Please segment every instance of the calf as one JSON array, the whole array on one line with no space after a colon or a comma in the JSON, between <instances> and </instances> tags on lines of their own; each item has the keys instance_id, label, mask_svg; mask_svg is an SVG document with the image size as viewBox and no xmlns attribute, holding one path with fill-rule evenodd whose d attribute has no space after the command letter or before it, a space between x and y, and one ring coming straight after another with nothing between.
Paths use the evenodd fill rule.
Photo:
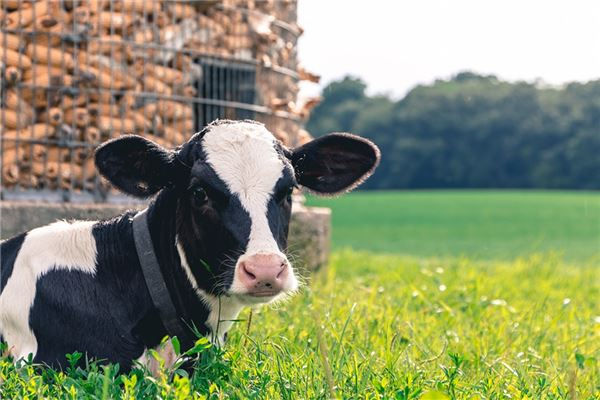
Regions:
<instances>
[{"instance_id":1,"label":"calf","mask_svg":"<svg viewBox=\"0 0 600 400\"><path fill-rule=\"evenodd\" d=\"M243 307L270 302L293 293L299 286L294 271L285 253L291 210L291 194L295 187L302 186L317 194L334 195L350 190L371 174L379 160L379 149L369 141L349 134L329 134L290 151L281 145L262 124L251 121L215 121L176 150L168 150L140 136L124 136L103 144L96 150L95 161L99 172L121 191L139 198L154 197L142 213L129 212L107 221L56 222L1 242L0 299L0 332L14 358L25 358L32 353L34 361L62 367L65 363L65 354L80 350L90 357L120 363L125 371L148 349L157 346L165 335L177 335L185 348L191 346L194 340L190 327L219 343Z\"/></svg>"}]
</instances>

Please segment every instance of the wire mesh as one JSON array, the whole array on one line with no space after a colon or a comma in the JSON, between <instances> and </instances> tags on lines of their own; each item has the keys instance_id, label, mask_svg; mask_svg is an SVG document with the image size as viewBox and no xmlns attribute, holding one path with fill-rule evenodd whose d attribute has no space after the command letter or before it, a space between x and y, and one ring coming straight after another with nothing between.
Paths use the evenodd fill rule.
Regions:
<instances>
[{"instance_id":1,"label":"wire mesh","mask_svg":"<svg viewBox=\"0 0 600 400\"><path fill-rule=\"evenodd\" d=\"M0 65L1 81L0 127L2 131L0 145L2 162L1 195L3 199L41 199L49 201L123 201L121 197L96 173L93 162L93 150L100 143L123 134L138 133L169 148L183 142L209 122L217 118L254 119L264 122L271 131L286 144L293 145L302 140L301 113L297 111L298 73L296 43L301 31L296 24L296 1L274 1L68 0L0 0Z\"/></svg>"}]
</instances>

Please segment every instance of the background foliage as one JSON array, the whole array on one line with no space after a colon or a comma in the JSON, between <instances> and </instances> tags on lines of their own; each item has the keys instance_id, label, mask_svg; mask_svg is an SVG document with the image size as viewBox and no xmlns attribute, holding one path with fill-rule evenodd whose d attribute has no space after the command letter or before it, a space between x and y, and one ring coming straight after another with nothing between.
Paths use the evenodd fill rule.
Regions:
<instances>
[{"instance_id":1,"label":"background foliage","mask_svg":"<svg viewBox=\"0 0 600 400\"><path fill-rule=\"evenodd\" d=\"M511 83L502 81L495 77L463 72L448 80L437 80L432 86L418 86L397 102L385 96L368 96L365 92L366 86L361 80L349 77L329 84L323 91L324 100L314 109L306 129L317 136L334 131L348 131L373 139L382 148L382 163L373 177L361 188L376 189L411 188L549 188L600 189L600 80L584 83L572 83L563 88L549 88L537 83Z\"/></svg>"}]
</instances>

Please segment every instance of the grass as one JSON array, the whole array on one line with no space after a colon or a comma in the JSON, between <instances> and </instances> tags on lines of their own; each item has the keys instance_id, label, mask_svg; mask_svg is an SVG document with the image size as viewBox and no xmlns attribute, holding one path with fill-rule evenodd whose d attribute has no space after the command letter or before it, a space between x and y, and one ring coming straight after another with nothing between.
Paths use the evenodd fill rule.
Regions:
<instances>
[{"instance_id":1,"label":"grass","mask_svg":"<svg viewBox=\"0 0 600 400\"><path fill-rule=\"evenodd\" d=\"M249 311L245 311L230 333L226 348L217 349L203 339L186 355L196 359L195 372L190 375L176 367L162 370L156 378L139 368L126 375L118 373L118 366L92 362L81 368L76 362L82 355L72 354L73 366L60 371L0 357L0 398L97 399L274 399L557 399L600 400L600 278L598 258L600 235L600 195L591 193L531 192L466 192L429 192L359 193L335 200L308 199L311 204L332 206L334 213L334 249L329 267L312 276L310 285L287 303L254 311L250 321ZM370 251L349 250L349 246Z\"/></svg>"},{"instance_id":2,"label":"grass","mask_svg":"<svg viewBox=\"0 0 600 400\"><path fill-rule=\"evenodd\" d=\"M330 207L333 211L333 248L348 247L379 252L400 253L424 257L466 256L482 260L498 259L511 260L518 256L542 252L556 252L571 261L600 263L600 193L586 192L515 191L400 191L396 192L357 192L334 199L309 197L307 204Z\"/></svg>"},{"instance_id":3,"label":"grass","mask_svg":"<svg viewBox=\"0 0 600 400\"><path fill-rule=\"evenodd\" d=\"M170 398L233 398L242 399L265 398L298 399L318 398L403 399L599 399L600 393L600 283L596 266L570 266L551 256L533 256L510 261L483 262L464 259L425 259L379 255L364 252L342 251L334 254L330 267L313 276L311 286L292 300L275 308L255 311L248 336L246 320L239 322L232 331L225 351L198 345L203 358L197 365L198 372L188 376L181 371L165 371L156 379L137 369L128 375L116 375L115 367L100 367L95 364L85 369L70 368L61 373L28 365L16 367L7 358L0 361L0 398ZM240 319L249 318L246 311Z\"/></svg>"}]
</instances>

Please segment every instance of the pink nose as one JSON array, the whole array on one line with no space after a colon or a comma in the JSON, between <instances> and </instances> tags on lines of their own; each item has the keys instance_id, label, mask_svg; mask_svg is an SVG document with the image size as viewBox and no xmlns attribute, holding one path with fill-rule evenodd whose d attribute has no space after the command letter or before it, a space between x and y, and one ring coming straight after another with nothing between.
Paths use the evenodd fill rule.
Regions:
<instances>
[{"instance_id":1,"label":"pink nose","mask_svg":"<svg viewBox=\"0 0 600 400\"><path fill-rule=\"evenodd\" d=\"M272 296L283 290L284 285L289 273L289 269L287 261L283 258L275 254L256 254L247 258L239 263L237 273L239 279L244 286L248 290L248 294L256 296Z\"/></svg>"}]
</instances>

